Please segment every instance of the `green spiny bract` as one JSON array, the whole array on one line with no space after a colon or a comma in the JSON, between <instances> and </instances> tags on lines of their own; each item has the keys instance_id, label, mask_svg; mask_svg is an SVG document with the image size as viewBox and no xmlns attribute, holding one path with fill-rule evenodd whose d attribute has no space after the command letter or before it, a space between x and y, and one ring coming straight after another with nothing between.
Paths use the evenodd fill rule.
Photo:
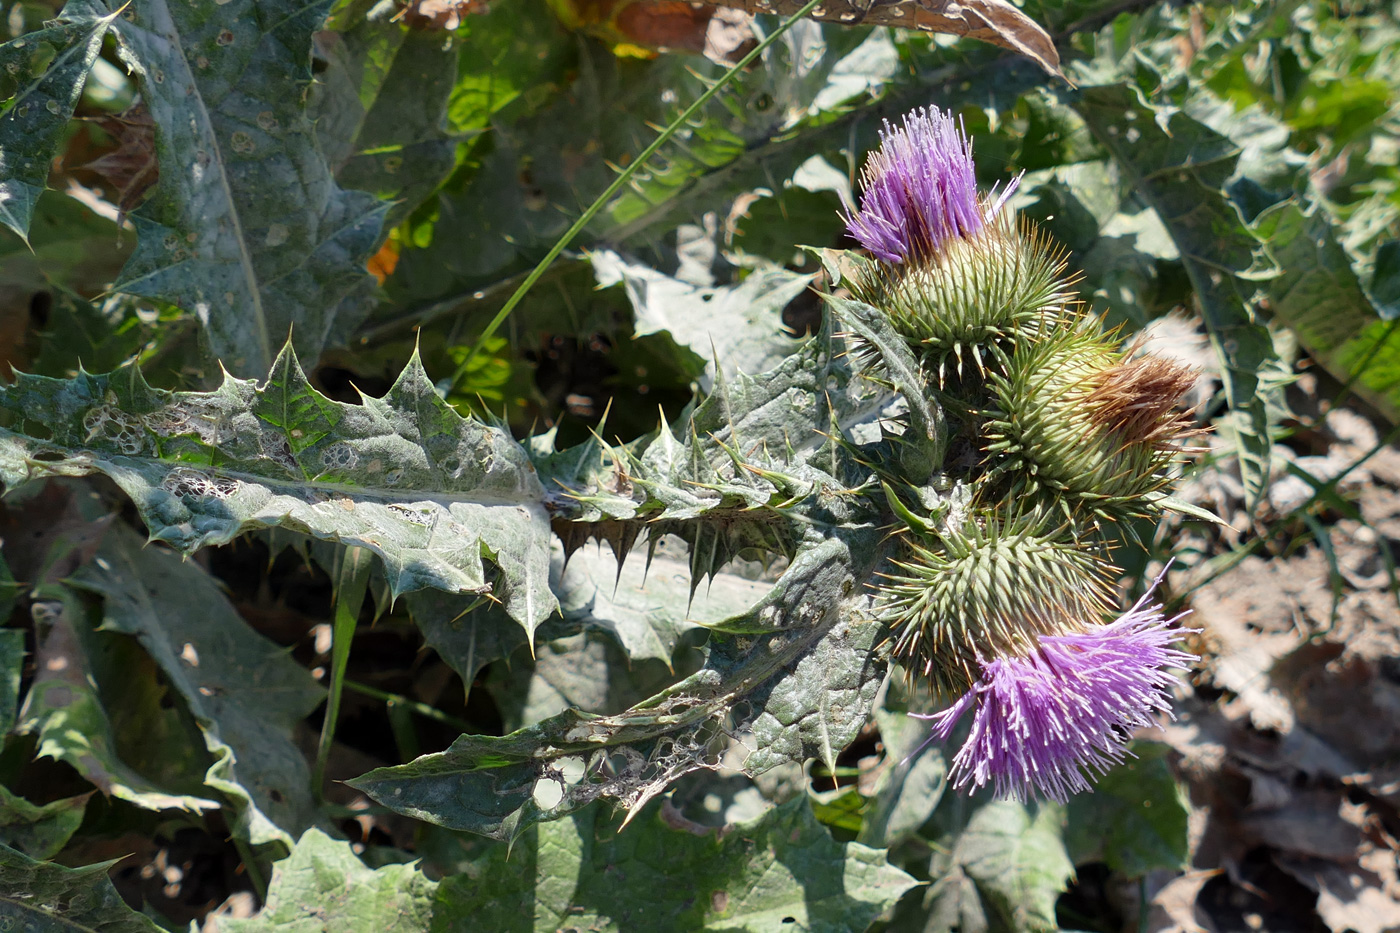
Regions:
<instances>
[{"instance_id":1,"label":"green spiny bract","mask_svg":"<svg viewBox=\"0 0 1400 933\"><path fill-rule=\"evenodd\" d=\"M1035 338L1067 316L1066 307L1075 298L1071 283L1064 278L1064 257L1028 224L1016 224L1008 207L973 236L949 240L938 253L906 266L885 266L858 289L863 300L883 308L896 331L906 340L943 385L950 361L960 376L967 361L980 373L1010 350L1018 338Z\"/></svg>"},{"instance_id":2,"label":"green spiny bract","mask_svg":"<svg viewBox=\"0 0 1400 933\"><path fill-rule=\"evenodd\" d=\"M935 543L911 544L909 556L878 590L883 616L897 624L895 653L911 661L911 674L925 676L932 690L955 696L967 691L977 679L981 664L992 658L1033 652L1038 636L1078 631L1100 620L1111 604L1107 565L1096 547L1077 540L1069 525L1049 530L1034 522L969 516L959 528L942 533Z\"/></svg>"},{"instance_id":3,"label":"green spiny bract","mask_svg":"<svg viewBox=\"0 0 1400 933\"><path fill-rule=\"evenodd\" d=\"M1070 328L1058 329L1036 341L1021 343L1009 359L1006 372L991 375L996 408L985 428L989 475L1009 480L1009 497L1031 496L1068 519L1086 512L1105 520L1120 520L1150 513L1148 496L1170 482L1169 466L1180 456L1180 440L1194 432L1189 417L1175 408L1196 377L1194 371L1175 362L1123 349L1091 319L1083 318Z\"/></svg>"}]
</instances>

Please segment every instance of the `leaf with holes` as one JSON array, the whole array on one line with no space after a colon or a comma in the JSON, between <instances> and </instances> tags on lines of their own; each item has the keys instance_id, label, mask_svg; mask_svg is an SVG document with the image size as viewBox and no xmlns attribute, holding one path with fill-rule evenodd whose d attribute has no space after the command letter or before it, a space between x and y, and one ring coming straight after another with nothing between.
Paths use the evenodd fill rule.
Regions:
<instances>
[{"instance_id":1,"label":"leaf with holes","mask_svg":"<svg viewBox=\"0 0 1400 933\"><path fill-rule=\"evenodd\" d=\"M251 528L277 527L370 549L384 560L389 588L394 595L430 586L460 593L494 593L528 634L557 607L548 585L551 535L540 484L524 452L503 428L463 418L440 398L415 357L383 399L366 398L361 406L335 402L315 391L288 347L263 385L229 376L213 393L171 392L150 388L134 366L105 375L81 374L70 381L25 375L0 390L0 478L8 487L45 475L107 474L133 499L152 536L185 551L227 542ZM488 584L482 559L490 559L502 571Z\"/></svg>"},{"instance_id":2,"label":"leaf with holes","mask_svg":"<svg viewBox=\"0 0 1400 933\"><path fill-rule=\"evenodd\" d=\"M128 6L114 26L124 59L136 72L142 98L155 123L159 181L150 198L130 216L138 232L137 247L114 288L177 305L197 316L213 353L231 373L260 376L270 368L279 344L288 334L303 357L314 360L328 342L341 338L369 311L365 303L375 283L364 264L376 247L385 206L369 193L341 191L317 145L302 93L311 81L311 39L332 3L328 0L304 4L281 0L235 0L215 5L150 1Z\"/></svg>"},{"instance_id":3,"label":"leaf with holes","mask_svg":"<svg viewBox=\"0 0 1400 933\"><path fill-rule=\"evenodd\" d=\"M23 35L0 46L0 150L0 221L20 236L26 238L36 204L46 185L52 160L57 155L87 77L102 48L103 40L117 14L110 14L93 0L72 0L49 28Z\"/></svg>"},{"instance_id":4,"label":"leaf with holes","mask_svg":"<svg viewBox=\"0 0 1400 933\"><path fill-rule=\"evenodd\" d=\"M427 755L401 766L376 769L348 783L386 806L416 818L500 839L513 839L534 823L563 817L600 798L612 798L634 812L686 773L715 764L712 746L723 728L749 749L745 770L754 773L817 754L828 759L852 740L867 719L870 702L886 672L883 658L869 649L884 635L882 626L852 618L856 579L866 579L880 555L879 535L872 531L849 542L838 535L799 553L773 589L743 614L712 628L737 634L716 637L702 669L624 712L602 716L569 710L503 737L463 735L444 752Z\"/></svg>"}]
</instances>

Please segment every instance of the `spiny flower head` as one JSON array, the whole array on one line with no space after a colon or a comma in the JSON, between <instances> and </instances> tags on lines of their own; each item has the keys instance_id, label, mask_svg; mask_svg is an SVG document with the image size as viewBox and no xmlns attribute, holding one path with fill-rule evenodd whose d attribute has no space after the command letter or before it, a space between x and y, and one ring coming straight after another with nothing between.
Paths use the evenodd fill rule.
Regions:
<instances>
[{"instance_id":1,"label":"spiny flower head","mask_svg":"<svg viewBox=\"0 0 1400 933\"><path fill-rule=\"evenodd\" d=\"M1170 647L1177 635L1157 605L1148 605L1152 589L1115 622L1072 633L1042 636L1036 649L1025 656L1005 656L985 662L978 683L947 710L924 718L932 720L931 740L947 741L959 719L975 707L971 732L953 759L950 775L954 788L993 786L996 795L1024 800L1038 793L1062 803L1071 795L1090 789L1090 782L1124 759L1133 730L1156 725L1155 715L1171 711L1167 689L1174 679L1171 669L1185 669L1198 658Z\"/></svg>"},{"instance_id":2,"label":"spiny flower head","mask_svg":"<svg viewBox=\"0 0 1400 933\"><path fill-rule=\"evenodd\" d=\"M1047 528L1040 522L984 516L971 517L959 528L946 529L935 543L911 545L909 557L876 589L885 616L896 624L895 653L936 692L959 693L969 689L979 677L982 658L1021 654L1034 650L1040 636L1079 631L1087 619L1099 618L1110 609L1107 565L1095 547L1077 539L1069 527Z\"/></svg>"},{"instance_id":3,"label":"spiny flower head","mask_svg":"<svg viewBox=\"0 0 1400 933\"><path fill-rule=\"evenodd\" d=\"M884 262L896 264L933 255L949 239L974 235L983 228L988 213L977 193L970 139L949 115L934 107L910 112L898 129L885 122L880 149L867 160L862 172L862 189L859 210L846 216L848 230L857 241Z\"/></svg>"},{"instance_id":4,"label":"spiny flower head","mask_svg":"<svg viewBox=\"0 0 1400 933\"><path fill-rule=\"evenodd\" d=\"M1002 193L981 197L977 191L970 139L949 114L930 108L909 113L897 129L886 124L880 149L870 156L862 170L860 209L845 216L850 234L881 261L868 267L851 286L859 299L884 310L895 330L935 366L941 385L951 356L960 375L965 357L981 372L988 354L997 359L1009 337L1036 335L1073 300L1072 283L1064 277L1064 258L1028 225L1018 224L1005 202L1018 186L1014 179Z\"/></svg>"},{"instance_id":5,"label":"spiny flower head","mask_svg":"<svg viewBox=\"0 0 1400 933\"><path fill-rule=\"evenodd\" d=\"M1011 496L1044 495L1068 518L1085 510L1100 518L1115 520L1143 514L1149 509L1145 497L1169 483L1168 467L1181 455L1181 441L1197 432L1189 415L1176 409L1182 397L1194 384L1196 372L1174 361L1125 351L1089 317L1070 327L1061 328L1041 339L1020 344L1001 373L992 374L996 408L985 428L991 471L1011 478Z\"/></svg>"}]
</instances>

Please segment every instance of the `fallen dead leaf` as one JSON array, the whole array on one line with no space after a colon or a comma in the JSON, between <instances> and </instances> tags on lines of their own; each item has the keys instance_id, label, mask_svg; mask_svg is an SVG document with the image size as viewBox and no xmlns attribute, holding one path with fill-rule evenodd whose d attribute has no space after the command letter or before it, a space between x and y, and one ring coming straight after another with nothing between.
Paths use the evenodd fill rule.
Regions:
<instances>
[{"instance_id":1,"label":"fallen dead leaf","mask_svg":"<svg viewBox=\"0 0 1400 933\"><path fill-rule=\"evenodd\" d=\"M1319 917L1336 933L1350 930L1356 933L1386 933L1400 928L1400 901L1395 897L1398 892L1396 857L1393 851L1368 844L1363 849L1356 864L1344 865L1307 857L1278 857L1275 863L1319 894L1316 909Z\"/></svg>"},{"instance_id":2,"label":"fallen dead leaf","mask_svg":"<svg viewBox=\"0 0 1400 933\"><path fill-rule=\"evenodd\" d=\"M1034 61L1049 73L1066 80L1060 69L1060 60L1053 41L1044 29L1006 0L902 0L874 5L865 0L827 0L812 14L811 19L845 25L883 25L974 38L1018 53ZM789 17L805 5L803 0L701 0L708 4L739 9L751 14L770 13Z\"/></svg>"},{"instance_id":3,"label":"fallen dead leaf","mask_svg":"<svg viewBox=\"0 0 1400 933\"><path fill-rule=\"evenodd\" d=\"M1166 885L1151 899L1151 909L1143 928L1146 933L1215 933L1215 927L1206 913L1197 907L1196 902L1201 889L1209 880L1221 873L1219 869L1187 872Z\"/></svg>"}]
</instances>

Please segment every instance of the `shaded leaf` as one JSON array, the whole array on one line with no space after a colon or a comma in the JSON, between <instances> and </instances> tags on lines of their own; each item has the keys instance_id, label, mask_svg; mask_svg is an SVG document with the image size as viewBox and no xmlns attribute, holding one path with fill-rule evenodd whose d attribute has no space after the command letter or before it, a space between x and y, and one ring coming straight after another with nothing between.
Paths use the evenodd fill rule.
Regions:
<instances>
[{"instance_id":1,"label":"shaded leaf","mask_svg":"<svg viewBox=\"0 0 1400 933\"><path fill-rule=\"evenodd\" d=\"M699 834L673 825L654 806L622 830L595 808L534 829L516 843L508 857L501 848L476 864L469 873L450 877L439 888L433 930L446 930L467 922L504 933L555 931L562 926L641 933L701 929L782 933L787 930L836 931L863 930L917 882L887 862L883 851L855 843L838 844L814 817L807 801L799 797L749 822Z\"/></svg>"},{"instance_id":2,"label":"shaded leaf","mask_svg":"<svg viewBox=\"0 0 1400 933\"><path fill-rule=\"evenodd\" d=\"M18 732L38 735L37 755L67 763L105 795L114 796L142 808L154 810L181 809L197 813L218 806L210 799L169 792L142 775L119 757L114 726L93 683L88 655L77 625L83 625L81 604L76 594L62 587L47 587L33 605L37 641L36 664L37 673L23 708ZM155 721L143 723L150 745L164 739ZM174 760L173 754L164 760L171 770L183 770L187 762ZM155 684L131 676L132 687L151 690ZM142 698L130 697L128 706L139 704Z\"/></svg>"},{"instance_id":3,"label":"shaded leaf","mask_svg":"<svg viewBox=\"0 0 1400 933\"><path fill-rule=\"evenodd\" d=\"M90 793L52 801L42 806L35 805L0 785L0 843L34 859L49 859L59 853L82 822Z\"/></svg>"},{"instance_id":4,"label":"shaded leaf","mask_svg":"<svg viewBox=\"0 0 1400 933\"><path fill-rule=\"evenodd\" d=\"M1183 788L1176 782L1166 761L1166 745L1138 742L1132 748L1137 757L1126 760L1099 779L1093 793L1077 795L1066 806L1066 845L1076 865L1099 860L1130 878L1139 878L1154 870L1178 871L1187 866L1189 806Z\"/></svg>"},{"instance_id":5,"label":"shaded leaf","mask_svg":"<svg viewBox=\"0 0 1400 933\"><path fill-rule=\"evenodd\" d=\"M116 141L117 147L80 167L97 173L116 189L117 197L113 200L122 218L140 204L149 190L159 179L159 167L156 158L154 121L144 105L137 103L119 115L108 115L97 118L95 122Z\"/></svg>"},{"instance_id":6,"label":"shaded leaf","mask_svg":"<svg viewBox=\"0 0 1400 933\"><path fill-rule=\"evenodd\" d=\"M271 368L278 344L288 335L303 356L314 360L329 341L343 337L369 310L362 303L375 282L364 266L377 244L384 207L370 194L339 190L318 147L300 90L310 83L311 36L330 8L330 0L299 4L283 0L239 0L210 6L150 0L131 6L115 25L125 60L136 70L141 96L155 124L160 180L151 197L130 217L138 232L138 245L115 288L178 305L198 318L214 355L232 373L260 376Z\"/></svg>"},{"instance_id":7,"label":"shaded leaf","mask_svg":"<svg viewBox=\"0 0 1400 933\"><path fill-rule=\"evenodd\" d=\"M556 608L548 586L550 533L540 485L524 453L505 430L463 418L442 401L415 358L384 398L353 405L330 401L312 387L288 348L265 384L228 377L217 391L206 393L167 392L150 388L135 368L65 380L22 375L14 385L0 387L0 415L11 429L0 429L0 477L9 487L41 475L106 473L133 498L153 537L186 551L227 542L248 529L276 526L369 549L384 559L393 595L424 587L481 594L494 589L508 611L529 633ZM489 556L503 571L493 586L486 583L482 559Z\"/></svg>"},{"instance_id":8,"label":"shaded leaf","mask_svg":"<svg viewBox=\"0 0 1400 933\"><path fill-rule=\"evenodd\" d=\"M24 631L19 629L0 629L0 737L8 734L15 724L25 649ZM1 618L8 619L13 606L13 596L6 599L9 605ZM0 557L0 567L8 577L8 570Z\"/></svg>"},{"instance_id":9,"label":"shaded leaf","mask_svg":"<svg viewBox=\"0 0 1400 933\"><path fill-rule=\"evenodd\" d=\"M401 220L444 180L454 166L458 141L444 132L447 105L457 73L458 46L437 35L392 20L392 10L363 1L337 13L327 29L316 34L318 53L328 63L313 86L309 110L320 146L339 184L372 193L394 203L385 224Z\"/></svg>"},{"instance_id":10,"label":"shaded leaf","mask_svg":"<svg viewBox=\"0 0 1400 933\"><path fill-rule=\"evenodd\" d=\"M27 236L37 200L45 187L53 158L58 154L67 125L80 98L87 75L100 52L103 39L117 14L108 14L93 0L74 0L66 6L55 24L0 45L0 148L0 221L21 237Z\"/></svg>"},{"instance_id":11,"label":"shaded leaf","mask_svg":"<svg viewBox=\"0 0 1400 933\"><path fill-rule=\"evenodd\" d=\"M1061 837L1065 811L1056 804L1023 804L1013 800L974 800L961 795L945 795L938 816L937 850L929 867L934 881L925 901L933 908L926 930L1006 929L1020 931L1057 931L1055 904L1074 871Z\"/></svg>"},{"instance_id":12,"label":"shaded leaf","mask_svg":"<svg viewBox=\"0 0 1400 933\"><path fill-rule=\"evenodd\" d=\"M315 820L309 773L304 757L291 740L292 728L322 701L325 691L282 649L254 632L232 607L215 580L197 566L159 548L145 546L135 533L119 525L107 534L94 562L83 567L73 579L74 584L104 596L103 628L135 636L179 693L196 719L215 762L204 778L207 786L232 798L236 817L229 822L236 833L255 844L280 840L290 849L295 835Z\"/></svg>"},{"instance_id":13,"label":"shaded leaf","mask_svg":"<svg viewBox=\"0 0 1400 933\"><path fill-rule=\"evenodd\" d=\"M260 931L308 931L335 930L350 933L419 933L427 928L434 911L432 903L437 884L410 865L387 865L373 871L365 866L346 842L333 839L317 829L306 830L288 857L275 865L265 907L252 918L212 917L215 930L248 933Z\"/></svg>"},{"instance_id":14,"label":"shaded leaf","mask_svg":"<svg viewBox=\"0 0 1400 933\"><path fill-rule=\"evenodd\" d=\"M1312 356L1337 378L1392 419L1400 419L1400 338L1392 337L1396 328L1377 313L1361 286L1325 212L1319 206L1308 207L1291 200L1266 210L1256 221L1255 230L1264 238L1283 271L1267 284L1271 309L1277 318L1289 327Z\"/></svg>"},{"instance_id":15,"label":"shaded leaf","mask_svg":"<svg viewBox=\"0 0 1400 933\"><path fill-rule=\"evenodd\" d=\"M931 741L927 723L903 713L877 707L874 713L887 759L884 770L875 787L874 800L861 828L859 838L864 843L876 846L893 846L922 827L936 809L947 787L947 767L940 744Z\"/></svg>"},{"instance_id":16,"label":"shaded leaf","mask_svg":"<svg viewBox=\"0 0 1400 933\"><path fill-rule=\"evenodd\" d=\"M159 933L160 929L150 919L128 907L106 876L111 862L74 869L32 859L4 845L0 845L0 926L46 933L54 931L91 931L98 933Z\"/></svg>"}]
</instances>

